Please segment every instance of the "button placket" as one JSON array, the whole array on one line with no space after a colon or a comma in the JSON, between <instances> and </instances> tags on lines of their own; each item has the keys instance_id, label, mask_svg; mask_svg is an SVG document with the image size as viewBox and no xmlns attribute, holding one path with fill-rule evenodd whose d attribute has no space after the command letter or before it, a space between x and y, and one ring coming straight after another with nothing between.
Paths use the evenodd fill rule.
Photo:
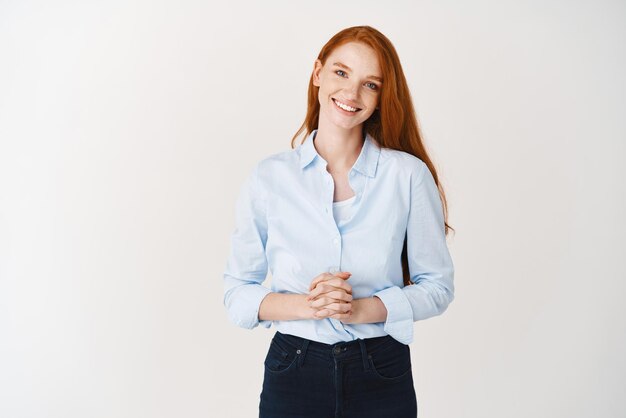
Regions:
<instances>
[{"instance_id":1,"label":"button placket","mask_svg":"<svg viewBox=\"0 0 626 418\"><path fill-rule=\"evenodd\" d=\"M334 181L331 174L327 172L329 171L324 170L324 175L326 178L325 182L327 187L327 190L329 197L325 203L324 204L324 208L326 214L330 213L332 217L332 205L334 193Z\"/></svg>"}]
</instances>

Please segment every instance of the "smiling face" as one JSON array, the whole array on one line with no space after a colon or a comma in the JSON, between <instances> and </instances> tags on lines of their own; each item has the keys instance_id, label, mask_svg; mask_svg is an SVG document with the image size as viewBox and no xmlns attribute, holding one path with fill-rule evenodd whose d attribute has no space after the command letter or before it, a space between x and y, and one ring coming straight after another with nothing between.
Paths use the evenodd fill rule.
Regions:
<instances>
[{"instance_id":1,"label":"smiling face","mask_svg":"<svg viewBox=\"0 0 626 418\"><path fill-rule=\"evenodd\" d=\"M319 87L318 97L320 104L320 126L327 122L348 130L359 126L371 116L379 102L380 91L382 86L382 75L377 57L373 49L363 43L349 42L335 48L327 58L324 67L320 60L316 60L313 75L313 84Z\"/></svg>"}]
</instances>

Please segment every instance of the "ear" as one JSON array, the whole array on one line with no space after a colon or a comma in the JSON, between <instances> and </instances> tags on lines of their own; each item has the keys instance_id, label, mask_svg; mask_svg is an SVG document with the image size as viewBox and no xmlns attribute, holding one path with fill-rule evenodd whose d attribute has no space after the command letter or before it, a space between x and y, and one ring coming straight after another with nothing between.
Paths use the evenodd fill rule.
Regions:
<instances>
[{"instance_id":1,"label":"ear","mask_svg":"<svg viewBox=\"0 0 626 418\"><path fill-rule=\"evenodd\" d=\"M316 59L314 63L313 76L313 85L318 87L320 86L319 79L319 74L322 68L322 64L320 60Z\"/></svg>"}]
</instances>

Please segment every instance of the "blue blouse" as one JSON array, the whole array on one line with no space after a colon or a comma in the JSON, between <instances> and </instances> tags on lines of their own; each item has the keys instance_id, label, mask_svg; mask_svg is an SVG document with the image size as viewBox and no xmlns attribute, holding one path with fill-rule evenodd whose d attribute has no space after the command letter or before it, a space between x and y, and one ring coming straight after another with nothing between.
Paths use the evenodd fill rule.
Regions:
<instances>
[{"instance_id":1,"label":"blue blouse","mask_svg":"<svg viewBox=\"0 0 626 418\"><path fill-rule=\"evenodd\" d=\"M446 242L442 204L432 175L423 160L405 152L382 147L367 133L359 156L349 172L349 183L355 195L337 219L337 205L333 205L334 180L326 169L327 163L318 153L314 145L316 129L297 148L273 154L256 163L248 175L238 195L235 211L235 228L231 235L230 252L223 275L224 303L231 321L241 327L251 329L259 325L269 328L273 324L278 331L329 344L345 341L388 335L405 344L413 342L413 322L442 314L454 298L454 268ZM385 322L358 324L345 324L334 318L281 321L259 321L258 316L259 306L264 297L271 292L306 294L313 278L323 272L349 271L353 274L348 278L354 299L377 296L388 310ZM405 233L411 285L404 287L401 262ZM264 285L269 269L271 276L271 289Z\"/></svg>"}]
</instances>

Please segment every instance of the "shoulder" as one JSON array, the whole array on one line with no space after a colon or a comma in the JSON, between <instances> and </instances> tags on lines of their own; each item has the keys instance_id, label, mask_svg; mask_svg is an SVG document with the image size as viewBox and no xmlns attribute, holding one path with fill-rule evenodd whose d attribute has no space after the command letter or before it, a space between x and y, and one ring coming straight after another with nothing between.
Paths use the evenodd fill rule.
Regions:
<instances>
[{"instance_id":1,"label":"shoulder","mask_svg":"<svg viewBox=\"0 0 626 418\"><path fill-rule=\"evenodd\" d=\"M298 160L298 148L295 149L287 150L274 153L270 154L258 161L256 165L258 170L268 170L275 169L279 168L283 166L290 166L296 164Z\"/></svg>"},{"instance_id":2,"label":"shoulder","mask_svg":"<svg viewBox=\"0 0 626 418\"><path fill-rule=\"evenodd\" d=\"M298 148L270 154L262 158L255 163L251 170L251 174L254 179L255 186L265 192L275 187L279 179L285 179L287 176L292 175L299 166L299 159Z\"/></svg>"},{"instance_id":3,"label":"shoulder","mask_svg":"<svg viewBox=\"0 0 626 418\"><path fill-rule=\"evenodd\" d=\"M428 171L427 165L419 158L405 151L388 148L381 148L380 159L380 164L385 167L390 169L397 170L398 175L408 176L414 180L419 180L424 175L425 171Z\"/></svg>"},{"instance_id":4,"label":"shoulder","mask_svg":"<svg viewBox=\"0 0 626 418\"><path fill-rule=\"evenodd\" d=\"M254 169L260 181L261 180L269 181L277 178L277 176L285 175L298 167L299 157L298 148L284 151L282 151L270 154L259 160L255 165Z\"/></svg>"}]
</instances>

